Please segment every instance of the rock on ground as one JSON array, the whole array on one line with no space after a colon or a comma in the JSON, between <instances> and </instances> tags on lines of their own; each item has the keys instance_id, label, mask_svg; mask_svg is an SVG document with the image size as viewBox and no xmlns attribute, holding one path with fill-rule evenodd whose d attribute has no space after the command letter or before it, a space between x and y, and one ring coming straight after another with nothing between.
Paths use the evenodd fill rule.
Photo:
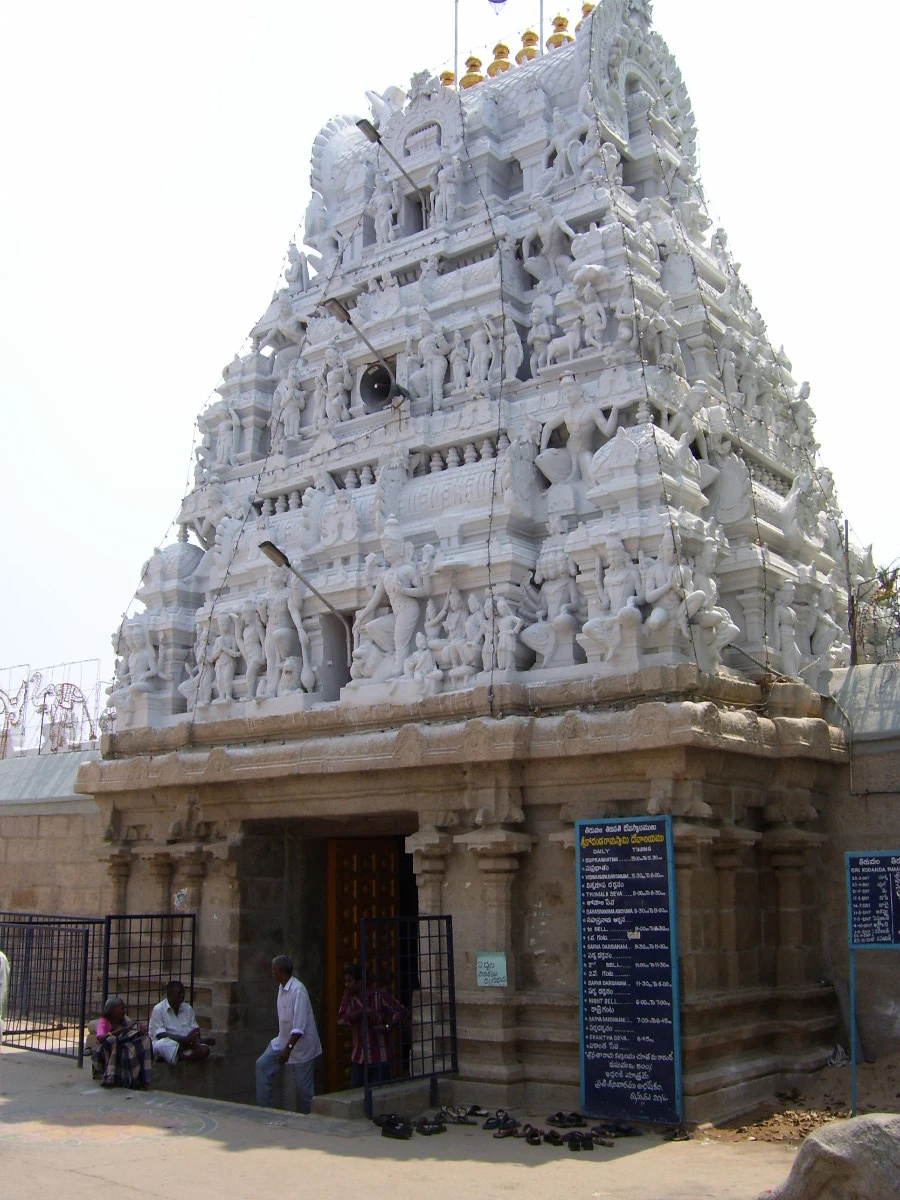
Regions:
<instances>
[{"instance_id":1,"label":"rock on ground","mask_svg":"<svg viewBox=\"0 0 900 1200\"><path fill-rule=\"evenodd\" d=\"M789 1176L781 1186L760 1196L757 1200L896 1200L900 1195L900 1116L888 1114L870 1114L823 1127L808 1137L800 1148Z\"/></svg>"}]
</instances>

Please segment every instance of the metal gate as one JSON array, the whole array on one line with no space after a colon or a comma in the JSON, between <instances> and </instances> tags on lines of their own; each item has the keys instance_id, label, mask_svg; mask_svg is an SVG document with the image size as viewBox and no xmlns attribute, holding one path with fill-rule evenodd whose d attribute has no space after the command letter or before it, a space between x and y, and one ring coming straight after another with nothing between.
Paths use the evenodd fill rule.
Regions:
<instances>
[{"instance_id":1,"label":"metal gate","mask_svg":"<svg viewBox=\"0 0 900 1200\"><path fill-rule=\"evenodd\" d=\"M366 1114L372 1116L372 1088L403 1079L430 1078L432 1104L436 1103L438 1077L458 1070L454 965L451 916L419 916L366 918L360 921L360 936L363 1002L361 1029L361 1042ZM389 1000L399 1001L401 1012Z\"/></svg>"},{"instance_id":2,"label":"metal gate","mask_svg":"<svg viewBox=\"0 0 900 1200\"><path fill-rule=\"evenodd\" d=\"M121 996L132 1019L147 1021L153 1006L162 998L168 980L179 977L185 986L189 1001L193 1004L196 924L195 914L135 914L88 918L28 913L0 912L0 947L10 960L10 977L3 1036L9 1045L83 1060L86 1022L101 1015L106 997Z\"/></svg>"},{"instance_id":3,"label":"metal gate","mask_svg":"<svg viewBox=\"0 0 900 1200\"><path fill-rule=\"evenodd\" d=\"M42 921L11 921L5 918L0 921L0 946L10 961L10 975L3 1027L3 1041L11 1045L56 1055L76 1058L80 1067L83 1061L85 1024L88 1012L88 989L91 930L83 924Z\"/></svg>"}]
</instances>

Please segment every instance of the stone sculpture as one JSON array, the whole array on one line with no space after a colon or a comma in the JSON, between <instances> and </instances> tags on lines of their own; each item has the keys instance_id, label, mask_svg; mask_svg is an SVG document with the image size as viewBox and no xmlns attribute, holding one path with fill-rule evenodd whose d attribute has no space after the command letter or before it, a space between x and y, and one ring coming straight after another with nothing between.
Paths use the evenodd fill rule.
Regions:
<instances>
[{"instance_id":1,"label":"stone sculpture","mask_svg":"<svg viewBox=\"0 0 900 1200\"><path fill-rule=\"evenodd\" d=\"M392 515L385 523L381 538L381 546L385 564L371 597L367 604L357 613L353 628L357 650L362 638L377 647L389 662L391 669L387 677L401 675L410 652L420 615L420 600L425 594L419 569L412 560L412 546L404 540L397 520ZM374 615L379 605L389 605L390 612L379 616Z\"/></svg>"}]
</instances>

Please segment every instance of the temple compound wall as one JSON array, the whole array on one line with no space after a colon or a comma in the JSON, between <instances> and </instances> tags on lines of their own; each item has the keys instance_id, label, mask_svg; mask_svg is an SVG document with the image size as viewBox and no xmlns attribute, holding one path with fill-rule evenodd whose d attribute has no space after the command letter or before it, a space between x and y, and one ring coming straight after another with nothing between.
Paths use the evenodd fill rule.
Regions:
<instances>
[{"instance_id":1,"label":"temple compound wall","mask_svg":"<svg viewBox=\"0 0 900 1200\"><path fill-rule=\"evenodd\" d=\"M826 831L848 767L848 731L820 694L849 660L847 593L875 572L863 549L845 543L832 475L818 463L809 385L795 379L785 349L774 346L721 230L712 226L697 177L696 132L684 81L643 0L602 0L570 35L561 17L541 58L531 34L513 64L500 44L485 78L475 58L460 81L417 72L407 88L369 94L371 121L336 115L315 138L302 248L292 243L281 286L199 417L194 482L178 513L179 535L144 564L135 612L122 619L102 760L82 765L77 790L98 803L114 907L156 909L176 892L200 920L200 966L215 1027L223 1032L222 1086L244 1094L272 1021L268 959L287 947L321 1006L327 1088L342 1085L329 1029L357 915L450 913L456 933L461 1095L575 1107L579 1099L573 827L579 817L671 814L674 829L687 1117L742 1110L783 1078L821 1064L837 1038L838 1002L829 982L838 957ZM480 952L507 953L507 986L477 988L474 962Z\"/></svg>"}]
</instances>

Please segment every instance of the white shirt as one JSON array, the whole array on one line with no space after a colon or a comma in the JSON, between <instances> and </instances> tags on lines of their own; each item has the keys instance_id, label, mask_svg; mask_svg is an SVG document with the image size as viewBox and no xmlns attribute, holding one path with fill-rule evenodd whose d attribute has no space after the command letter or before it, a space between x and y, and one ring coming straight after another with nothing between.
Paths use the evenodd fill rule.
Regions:
<instances>
[{"instance_id":1,"label":"white shirt","mask_svg":"<svg viewBox=\"0 0 900 1200\"><path fill-rule=\"evenodd\" d=\"M176 1014L168 1000L164 999L155 1006L152 1011L149 1026L149 1034L151 1041L155 1043L159 1039L173 1033L181 1037L188 1035L192 1029L198 1028L198 1024L195 1018L192 1006L182 1001Z\"/></svg>"},{"instance_id":2,"label":"white shirt","mask_svg":"<svg viewBox=\"0 0 900 1200\"><path fill-rule=\"evenodd\" d=\"M291 977L285 985L279 985L277 1000L278 1034L270 1044L272 1050L280 1051L287 1047L292 1035L301 1034L288 1059L289 1064L308 1062L321 1054L322 1050L307 990L297 978Z\"/></svg>"}]
</instances>

